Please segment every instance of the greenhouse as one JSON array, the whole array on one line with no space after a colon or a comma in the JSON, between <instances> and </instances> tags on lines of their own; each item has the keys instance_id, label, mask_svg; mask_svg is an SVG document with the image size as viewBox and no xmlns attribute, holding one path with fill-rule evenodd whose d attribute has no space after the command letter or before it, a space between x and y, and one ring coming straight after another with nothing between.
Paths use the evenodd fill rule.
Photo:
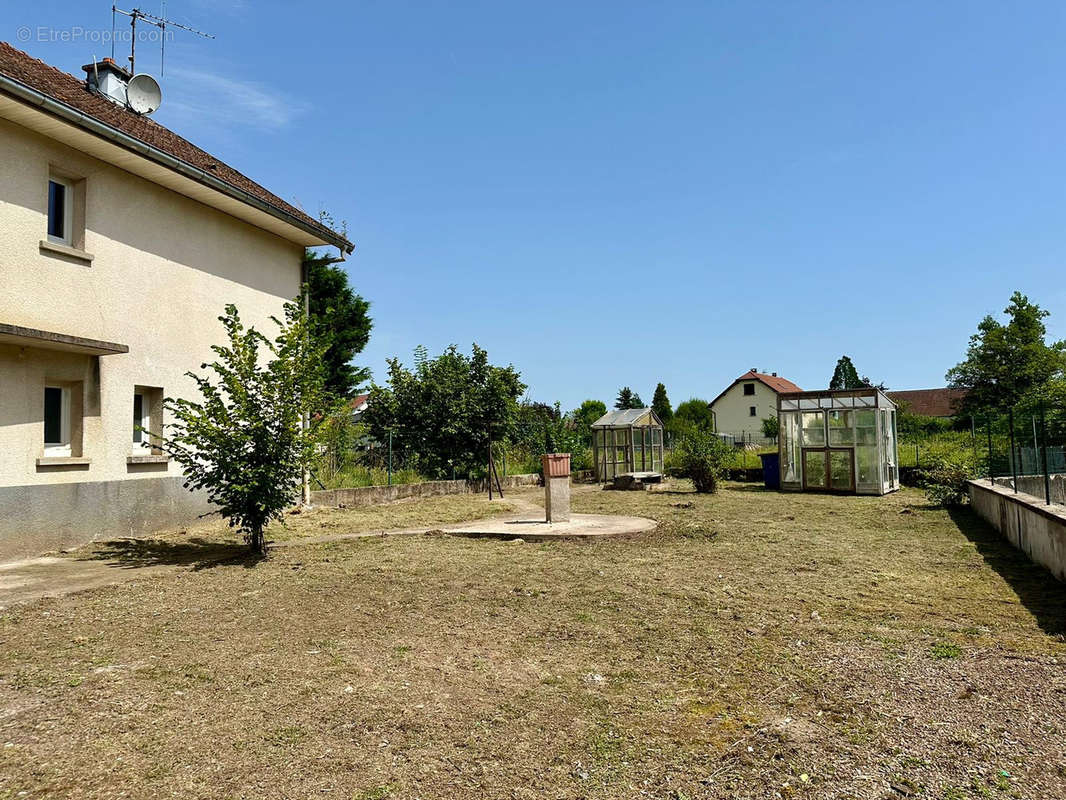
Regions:
<instances>
[{"instance_id":1,"label":"greenhouse","mask_svg":"<svg viewBox=\"0 0 1066 800\"><path fill-rule=\"evenodd\" d=\"M610 482L620 475L642 472L647 473L663 473L663 424L651 408L617 410L608 412L591 426L593 435L593 452L596 477L599 482Z\"/></svg>"},{"instance_id":2,"label":"greenhouse","mask_svg":"<svg viewBox=\"0 0 1066 800\"><path fill-rule=\"evenodd\" d=\"M896 427L896 406L882 391L874 387L856 389L782 393L778 395L779 441L781 488L786 490L834 492L879 495L897 490L899 486Z\"/></svg>"}]
</instances>

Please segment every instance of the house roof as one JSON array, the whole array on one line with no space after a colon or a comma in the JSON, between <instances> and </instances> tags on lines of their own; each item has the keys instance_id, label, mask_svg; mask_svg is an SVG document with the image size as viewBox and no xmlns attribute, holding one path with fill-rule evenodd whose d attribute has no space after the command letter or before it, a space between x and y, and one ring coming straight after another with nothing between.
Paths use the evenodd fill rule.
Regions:
<instances>
[{"instance_id":1,"label":"house roof","mask_svg":"<svg viewBox=\"0 0 1066 800\"><path fill-rule=\"evenodd\" d=\"M628 427L642 423L647 416L646 426L652 426L663 427L658 417L650 407L645 408L612 410L608 412L592 424L591 428L611 428Z\"/></svg>"},{"instance_id":2,"label":"house roof","mask_svg":"<svg viewBox=\"0 0 1066 800\"><path fill-rule=\"evenodd\" d=\"M347 253L354 249L347 239L215 157L146 116L140 115L90 90L85 81L34 58L4 42L0 42L0 75L51 99L117 132L132 138L197 170L244 195L257 199L299 228L314 232L325 242L338 246ZM11 93L0 81L0 92Z\"/></svg>"},{"instance_id":3,"label":"house roof","mask_svg":"<svg viewBox=\"0 0 1066 800\"><path fill-rule=\"evenodd\" d=\"M362 394L355 397L351 400L351 404L352 408L357 409L361 406L367 403L370 394Z\"/></svg>"},{"instance_id":4,"label":"house roof","mask_svg":"<svg viewBox=\"0 0 1066 800\"><path fill-rule=\"evenodd\" d=\"M799 386L785 378L772 374L760 373L753 369L740 376L710 402L712 406L728 392L734 386L742 382L759 381L776 393L793 392L803 391Z\"/></svg>"},{"instance_id":5,"label":"house roof","mask_svg":"<svg viewBox=\"0 0 1066 800\"><path fill-rule=\"evenodd\" d=\"M895 391L890 391L886 393L897 405L905 405L905 411L913 414L934 417L947 417L954 416L957 412L957 407L967 395L967 390L950 388L941 388Z\"/></svg>"}]
</instances>

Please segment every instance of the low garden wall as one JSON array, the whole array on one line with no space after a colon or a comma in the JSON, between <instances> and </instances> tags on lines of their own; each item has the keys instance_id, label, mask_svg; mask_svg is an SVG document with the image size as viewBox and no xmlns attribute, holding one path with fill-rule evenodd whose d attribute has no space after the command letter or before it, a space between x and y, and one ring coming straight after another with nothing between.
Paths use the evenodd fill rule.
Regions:
<instances>
[{"instance_id":1,"label":"low garden wall","mask_svg":"<svg viewBox=\"0 0 1066 800\"><path fill-rule=\"evenodd\" d=\"M1040 495L1016 493L1008 486L992 485L986 480L970 481L968 485L972 507L978 515L987 521L1016 547L1026 553L1031 560L1044 566L1059 580L1066 580L1066 507L1053 505L1048 507L1043 496L1043 479L1040 477Z\"/></svg>"},{"instance_id":2,"label":"low garden wall","mask_svg":"<svg viewBox=\"0 0 1066 800\"><path fill-rule=\"evenodd\" d=\"M458 494L488 493L488 482L483 480L449 480L415 483L313 491L311 495L311 504L336 507L355 507L381 504L407 498L418 498ZM504 489L525 486L540 485L541 475L535 474L513 475L500 480Z\"/></svg>"}]
</instances>

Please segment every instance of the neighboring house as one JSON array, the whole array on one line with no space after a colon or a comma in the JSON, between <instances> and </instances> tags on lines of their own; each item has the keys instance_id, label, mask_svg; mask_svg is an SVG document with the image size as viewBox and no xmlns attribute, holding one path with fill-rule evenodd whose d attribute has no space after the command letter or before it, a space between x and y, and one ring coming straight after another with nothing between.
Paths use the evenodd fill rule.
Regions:
<instances>
[{"instance_id":1,"label":"neighboring house","mask_svg":"<svg viewBox=\"0 0 1066 800\"><path fill-rule=\"evenodd\" d=\"M714 419L716 432L733 436L738 441L757 441L763 438L762 419L777 416L777 398L779 393L802 391L800 387L775 373L761 373L753 369L739 377L710 403Z\"/></svg>"},{"instance_id":2,"label":"neighboring house","mask_svg":"<svg viewBox=\"0 0 1066 800\"><path fill-rule=\"evenodd\" d=\"M352 410L351 419L353 423L358 423L361 417L368 407L369 394L361 394L351 400L351 406Z\"/></svg>"},{"instance_id":3,"label":"neighboring house","mask_svg":"<svg viewBox=\"0 0 1066 800\"><path fill-rule=\"evenodd\" d=\"M950 388L936 388L930 389L895 391L886 392L889 398L900 407L900 412L931 417L949 418L956 416L958 405L963 401L967 394L967 390Z\"/></svg>"},{"instance_id":4,"label":"neighboring house","mask_svg":"<svg viewBox=\"0 0 1066 800\"><path fill-rule=\"evenodd\" d=\"M153 448L138 427L157 433L167 421L161 405L165 396L195 396L195 384L185 373L214 358L210 347L227 341L218 317L228 302L236 305L245 323L272 332L271 317L300 292L304 247L330 244L349 254L352 243L232 168L103 92L121 98L129 74L109 60L86 66L87 78L78 79L0 42L0 278L0 549L0 560L80 544L99 536L140 534L186 521L207 509L205 499L184 489L179 467Z\"/></svg>"}]
</instances>

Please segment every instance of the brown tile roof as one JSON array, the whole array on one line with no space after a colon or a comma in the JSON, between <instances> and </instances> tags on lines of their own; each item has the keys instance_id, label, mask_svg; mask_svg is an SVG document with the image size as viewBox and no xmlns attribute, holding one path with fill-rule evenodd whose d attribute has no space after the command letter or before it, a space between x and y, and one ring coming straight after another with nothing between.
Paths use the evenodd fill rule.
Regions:
<instances>
[{"instance_id":1,"label":"brown tile roof","mask_svg":"<svg viewBox=\"0 0 1066 800\"><path fill-rule=\"evenodd\" d=\"M51 66L4 42L0 42L0 73L24 85L89 116L98 121L209 174L229 185L252 196L313 229L327 241L334 242L346 239L236 170L146 116L139 115L89 90L85 81Z\"/></svg>"},{"instance_id":2,"label":"brown tile roof","mask_svg":"<svg viewBox=\"0 0 1066 800\"><path fill-rule=\"evenodd\" d=\"M778 393L803 391L799 386L789 380L779 376L771 374L760 373L752 369L740 376L713 400L711 402L711 406L716 402L734 386L738 383L755 380L759 381L775 392Z\"/></svg>"},{"instance_id":3,"label":"brown tile roof","mask_svg":"<svg viewBox=\"0 0 1066 800\"><path fill-rule=\"evenodd\" d=\"M965 397L968 392L964 389L942 388L929 389L897 391L886 392L889 398L898 405L903 405L903 411L924 416L939 417L949 417L957 414L956 407Z\"/></svg>"}]
</instances>

